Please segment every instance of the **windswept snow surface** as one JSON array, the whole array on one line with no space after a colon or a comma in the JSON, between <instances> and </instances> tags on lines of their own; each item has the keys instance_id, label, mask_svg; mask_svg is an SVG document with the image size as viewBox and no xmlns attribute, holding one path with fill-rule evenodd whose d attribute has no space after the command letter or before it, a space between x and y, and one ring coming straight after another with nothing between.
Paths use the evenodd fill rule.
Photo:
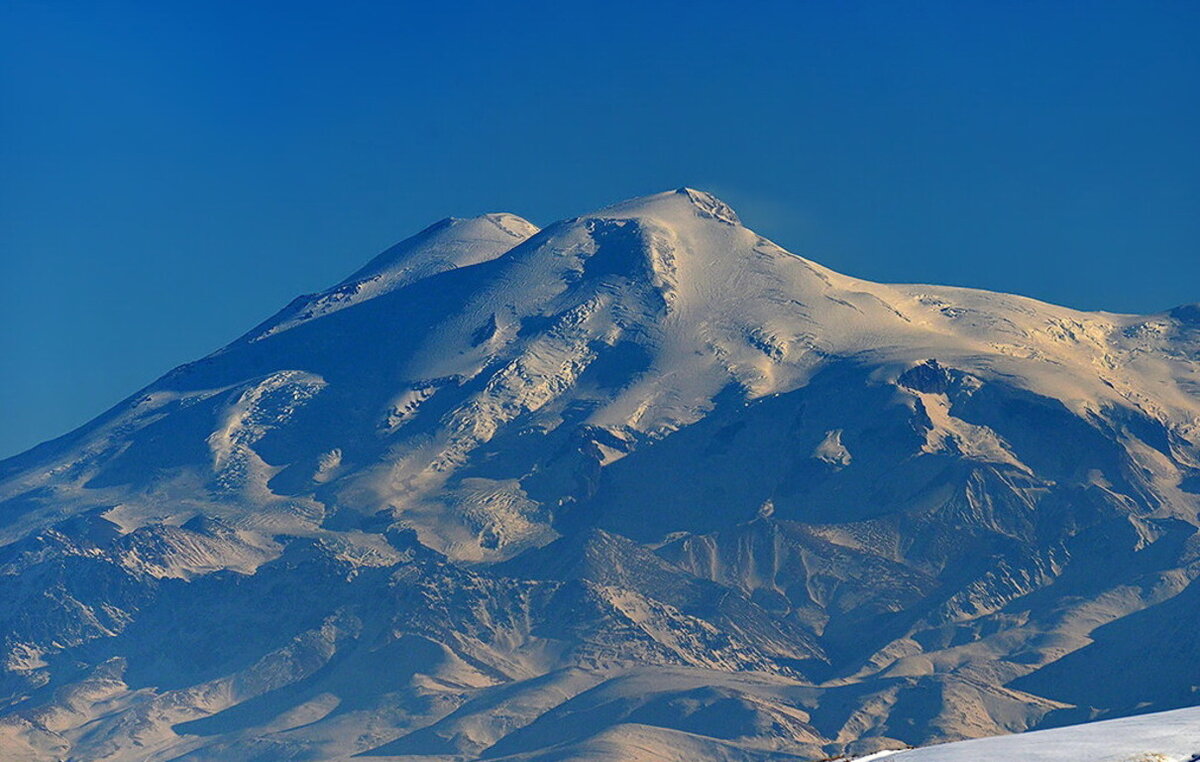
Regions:
<instances>
[{"instance_id":1,"label":"windswept snow surface","mask_svg":"<svg viewBox=\"0 0 1200 762\"><path fill-rule=\"evenodd\" d=\"M1024 762L1193 762L1200 757L1200 708L1178 710L1015 735L973 740L892 753L884 752L860 758L854 762L885 759L889 762L977 762L981 760L1010 760Z\"/></svg>"},{"instance_id":2,"label":"windswept snow surface","mask_svg":"<svg viewBox=\"0 0 1200 762\"><path fill-rule=\"evenodd\" d=\"M822 759L1193 705L1200 690L1200 581L1200 306L1141 316L1082 312L1009 295L952 287L877 284L832 272L755 234L718 198L684 187L538 228L509 213L442 221L401 243L327 291L302 297L225 348L169 373L80 429L0 464L0 747L10 759L325 759L357 755L428 759Z\"/></svg>"}]
</instances>

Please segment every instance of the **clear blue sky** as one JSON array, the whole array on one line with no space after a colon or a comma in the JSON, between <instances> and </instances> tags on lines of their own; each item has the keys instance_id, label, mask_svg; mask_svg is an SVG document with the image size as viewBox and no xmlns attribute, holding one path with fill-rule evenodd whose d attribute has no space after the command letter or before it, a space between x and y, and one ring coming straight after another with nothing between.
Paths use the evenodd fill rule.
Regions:
<instances>
[{"instance_id":1,"label":"clear blue sky","mask_svg":"<svg viewBox=\"0 0 1200 762\"><path fill-rule=\"evenodd\" d=\"M1084 308L1152 312L1200 297L1200 2L994 2L578 3L40 2L6 0L0 11L0 457L77 426L172 367L223 345L300 293L318 290L352 271L379 250L443 216L509 210L542 224L614 201L685 184L712 190L734 206L752 228L835 269L878 280L931 281L1011 291Z\"/></svg>"}]
</instances>

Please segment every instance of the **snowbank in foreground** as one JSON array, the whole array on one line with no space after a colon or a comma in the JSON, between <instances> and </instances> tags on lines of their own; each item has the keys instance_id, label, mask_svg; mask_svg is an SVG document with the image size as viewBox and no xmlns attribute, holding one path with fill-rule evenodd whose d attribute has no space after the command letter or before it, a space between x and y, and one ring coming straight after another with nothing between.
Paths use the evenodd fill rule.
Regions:
<instances>
[{"instance_id":1,"label":"snowbank in foreground","mask_svg":"<svg viewBox=\"0 0 1200 762\"><path fill-rule=\"evenodd\" d=\"M883 752L859 758L855 762L882 760L889 762L974 762L986 760L1019 760L1023 762L1194 762L1200 759L1200 706L1183 709L1019 734L971 740L898 752Z\"/></svg>"}]
</instances>

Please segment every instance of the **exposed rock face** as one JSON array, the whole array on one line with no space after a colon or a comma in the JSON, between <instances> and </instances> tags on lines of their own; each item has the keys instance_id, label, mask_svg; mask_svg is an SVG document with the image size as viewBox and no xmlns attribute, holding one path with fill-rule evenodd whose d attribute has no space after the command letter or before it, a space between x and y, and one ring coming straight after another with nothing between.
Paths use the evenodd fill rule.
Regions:
<instances>
[{"instance_id":1,"label":"exposed rock face","mask_svg":"<svg viewBox=\"0 0 1200 762\"><path fill-rule=\"evenodd\" d=\"M0 464L0 638L0 744L11 758L319 759L356 754L438 758L627 758L632 749L690 759L803 759L999 733L1195 702L1200 642L1187 625L1200 574L1200 333L1192 306L1149 317L1083 313L1018 297L955 288L880 285L846 277L785 251L743 227L729 207L706 193L685 189L624 203L540 230L510 214L441 222L393 248L329 291L301 298L221 351L174 371L74 433Z\"/></svg>"}]
</instances>

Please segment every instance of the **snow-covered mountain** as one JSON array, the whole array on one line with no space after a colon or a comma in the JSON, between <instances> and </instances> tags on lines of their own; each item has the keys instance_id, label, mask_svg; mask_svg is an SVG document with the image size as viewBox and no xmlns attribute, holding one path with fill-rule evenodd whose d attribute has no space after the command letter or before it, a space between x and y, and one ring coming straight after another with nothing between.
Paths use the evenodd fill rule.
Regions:
<instances>
[{"instance_id":1,"label":"snow-covered mountain","mask_svg":"<svg viewBox=\"0 0 1200 762\"><path fill-rule=\"evenodd\" d=\"M618 204L541 230L511 213L442 221L386 252L330 290L303 297L219 352L176 369L77 431L0 464L0 745L7 758L142 759L324 759L355 755L417 759L814 759L1016 731L1200 703L1200 581L1200 305L1144 316L1080 312L1019 297L959 288L871 283L835 273L753 234L721 200L688 188Z\"/></svg>"}]
</instances>

